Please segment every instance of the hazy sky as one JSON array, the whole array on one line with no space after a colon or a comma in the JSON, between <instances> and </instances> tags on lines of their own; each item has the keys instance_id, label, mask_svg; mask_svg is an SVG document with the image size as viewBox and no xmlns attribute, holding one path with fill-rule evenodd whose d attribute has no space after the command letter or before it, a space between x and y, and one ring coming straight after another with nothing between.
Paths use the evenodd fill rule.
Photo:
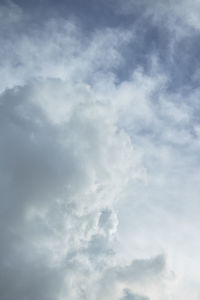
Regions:
<instances>
[{"instance_id":1,"label":"hazy sky","mask_svg":"<svg viewBox=\"0 0 200 300\"><path fill-rule=\"evenodd\" d=\"M200 0L74 0L9 0L0 2L0 214L0 300L200 300L199 278L200 252L200 86Z\"/></svg>"}]
</instances>

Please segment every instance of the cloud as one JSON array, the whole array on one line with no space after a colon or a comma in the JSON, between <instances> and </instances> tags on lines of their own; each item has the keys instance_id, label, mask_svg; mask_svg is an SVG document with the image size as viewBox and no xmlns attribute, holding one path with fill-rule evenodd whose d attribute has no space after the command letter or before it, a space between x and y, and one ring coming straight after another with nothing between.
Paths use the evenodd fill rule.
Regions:
<instances>
[{"instance_id":1,"label":"cloud","mask_svg":"<svg viewBox=\"0 0 200 300\"><path fill-rule=\"evenodd\" d=\"M39 26L17 6L11 3L2 7L3 15L1 41L1 70L3 74L0 86L0 188L1 192L0 209L0 233L1 237L0 256L0 287L2 300L25 299L52 300L75 299L100 300L113 299L167 299L181 299L186 283L187 295L195 285L194 300L198 292L198 285L191 283L196 275L196 260L192 262L189 257L198 258L198 227L199 145L198 88L170 89L172 78L165 60L163 66L159 54L162 49L155 53L152 48L147 46L150 40L145 37L146 28L158 27L168 8L164 3L155 1L148 4L144 1L143 6L152 13L155 6L159 8L154 16L143 23L144 31L137 31L141 24L136 22L135 26L117 26L113 28L93 28L85 33L80 23L71 19L58 18L43 20ZM167 253L177 274L179 292L173 292L171 286L174 277L164 256L157 253ZM146 53L150 68L140 64L145 60L137 60L140 51L142 56ZM124 78L119 73L127 66L129 75ZM191 266L189 274L183 276L186 264ZM176 37L172 34L168 36L173 44ZM174 5L173 15L177 16L177 5ZM126 2L131 13L132 2ZM134 67L128 63L135 59ZM160 26L160 33L166 32ZM162 42L159 35L158 46ZM133 5L142 5L135 1ZM177 30L172 23L172 29Z\"/></svg>"},{"instance_id":2,"label":"cloud","mask_svg":"<svg viewBox=\"0 0 200 300\"><path fill-rule=\"evenodd\" d=\"M120 299L123 300L148 300L149 298L141 296L142 295L133 294L127 289L124 290L124 296Z\"/></svg>"},{"instance_id":3,"label":"cloud","mask_svg":"<svg viewBox=\"0 0 200 300\"><path fill-rule=\"evenodd\" d=\"M1 51L1 71L4 76L0 86L1 92L6 88L11 88L17 85L21 85L36 78L58 78L63 80L67 79L76 82L84 81L85 82L97 81L101 74L107 72L109 77L112 70L117 69L121 64L123 60L120 54L119 49L129 42L131 38L131 33L127 30L113 28L115 29L105 28L103 31L98 29L86 35L81 26L72 19L68 18L67 20L60 18L55 19L51 18L44 21L42 25L38 24L33 25L29 15L24 15L21 9L11 3L9 7L3 6L6 21L0 38L2 46Z\"/></svg>"},{"instance_id":4,"label":"cloud","mask_svg":"<svg viewBox=\"0 0 200 300\"><path fill-rule=\"evenodd\" d=\"M103 276L99 293L99 299L109 299L112 297L116 299L150 299L147 297L139 296L140 293L144 294L145 292L148 296L149 294L155 299L159 299L159 293L158 291L162 285L162 281L167 280L166 274L165 263L165 259L163 256L159 256L152 259L134 260L130 265L124 266L118 266L108 269ZM165 298L165 292L166 291L162 290L162 297ZM120 295L124 295L125 295L121 298ZM134 291L133 294L130 289ZM152 287L153 284L154 290Z\"/></svg>"},{"instance_id":5,"label":"cloud","mask_svg":"<svg viewBox=\"0 0 200 300\"><path fill-rule=\"evenodd\" d=\"M111 262L110 257L115 253L112 248L113 234L117 228L117 217L113 210L113 203L118 201L127 183L133 181L135 177L141 176L136 174L138 161L134 156L134 150L126 133L122 131L117 132L113 110L99 101L87 85L70 83L56 79L46 79L27 84L23 86L7 90L0 96L1 110L1 162L1 246L0 252L1 274L1 297L9 300L14 298L27 299L61 299L65 297L72 299L93 299L95 293L93 285L97 278ZM94 295L88 296L87 290L91 290Z\"/></svg>"},{"instance_id":6,"label":"cloud","mask_svg":"<svg viewBox=\"0 0 200 300\"><path fill-rule=\"evenodd\" d=\"M138 10L143 17L152 17L154 22L161 22L162 17L166 18L165 26L169 26L171 30L178 30L179 33L184 34L184 30L180 28L182 24L184 27L188 27L187 30L194 29L199 31L199 5L200 5L198 0L192 2L188 0L170 1L155 0L149 1L144 0L140 1L130 0L125 3L123 1L119 0L115 8L115 12L118 14L122 14L126 15L133 14ZM114 2L113 5L114 8ZM143 10L143 12L140 11Z\"/></svg>"}]
</instances>

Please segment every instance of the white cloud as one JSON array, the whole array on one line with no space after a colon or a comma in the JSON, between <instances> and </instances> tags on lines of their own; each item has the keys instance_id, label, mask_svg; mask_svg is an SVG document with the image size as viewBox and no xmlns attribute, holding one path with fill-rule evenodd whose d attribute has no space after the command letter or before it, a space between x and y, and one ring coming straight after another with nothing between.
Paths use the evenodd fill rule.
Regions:
<instances>
[{"instance_id":1,"label":"white cloud","mask_svg":"<svg viewBox=\"0 0 200 300\"><path fill-rule=\"evenodd\" d=\"M167 283L170 279L169 274L167 276L167 272L165 262L165 258L162 256L157 256L156 258L150 259L137 260L133 261L130 265L126 266L118 266L108 269L103 276L99 293L99 299L110 299L111 297L117 299L149 299L149 295L151 299L160 299L161 296L164 299L169 299L167 293ZM146 293L147 297L141 295L145 295Z\"/></svg>"},{"instance_id":2,"label":"white cloud","mask_svg":"<svg viewBox=\"0 0 200 300\"><path fill-rule=\"evenodd\" d=\"M2 274L6 274L1 280L1 294L6 300L15 297L22 299L62 299L59 293L66 295L72 299L81 299L81 289L79 282L87 289L87 285L92 286L92 281L86 284L85 276L89 272L89 277L95 276L99 269L107 265L109 257L113 254L112 245L112 236L116 228L117 220L112 208L113 202L117 200L129 180L136 164L131 143L125 133L117 133L112 116L112 110L108 111L108 107L98 102L86 86L51 79L43 82L38 82L4 92L1 96L1 178L3 179L1 187L1 232L3 248L0 255ZM64 108L61 112L59 104ZM13 287L8 290L8 285Z\"/></svg>"},{"instance_id":3,"label":"white cloud","mask_svg":"<svg viewBox=\"0 0 200 300\"><path fill-rule=\"evenodd\" d=\"M195 241L198 236L198 195L199 173L195 166L199 163L198 159L199 147L198 91L190 93L186 102L183 95L169 92L165 89L167 78L154 63L152 72L147 76L142 68L133 71L131 78L121 82L116 81L116 70L124 61L121 51L133 37L133 32L121 29L102 29L84 36L84 32L71 20L49 20L39 27L33 24L28 27L29 20L16 5L3 6L5 18L2 38L1 65L2 76L0 102L0 176L1 204L0 232L1 236L0 259L0 295L3 300L19 299L23 300L102 299L155 299L182 299L182 290L188 279L187 292L191 290L191 283L197 271L193 261L190 267L190 276L182 276L181 264L188 259L191 248L199 247ZM174 279L163 256L155 256L160 252L169 252L171 264L177 275L179 292L172 291L170 282ZM197 285L192 299L196 300L199 291ZM184 245L185 235L189 240L188 246ZM193 255L197 258L198 251L193 251ZM135 260L137 256L145 259Z\"/></svg>"},{"instance_id":4,"label":"white cloud","mask_svg":"<svg viewBox=\"0 0 200 300\"><path fill-rule=\"evenodd\" d=\"M72 299L96 299L95 281L112 262L113 251L112 246L114 239L113 234L117 228L117 217L113 210L113 204L123 196L123 190L128 183L141 176L137 159L128 135L122 131L117 132L115 113L112 106L105 105L85 83L78 84L68 80L50 79L36 79L31 83L28 77L28 83L21 87L14 87L1 94L1 172L2 183L1 188L1 234L2 238L1 259L1 267L3 276L1 282L1 294L4 299L10 299L14 297L22 299L62 299L66 297Z\"/></svg>"}]
</instances>

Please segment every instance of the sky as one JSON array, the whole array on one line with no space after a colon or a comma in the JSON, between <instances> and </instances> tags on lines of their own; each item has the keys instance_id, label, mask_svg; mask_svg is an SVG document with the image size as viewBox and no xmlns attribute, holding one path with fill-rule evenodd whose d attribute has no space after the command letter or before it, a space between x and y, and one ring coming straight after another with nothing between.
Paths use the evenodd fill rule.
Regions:
<instances>
[{"instance_id":1,"label":"sky","mask_svg":"<svg viewBox=\"0 0 200 300\"><path fill-rule=\"evenodd\" d=\"M199 273L200 257L200 205L199 201L200 187L200 73L199 69L200 25L200 0L194 0L32 0L0 0L0 211L0 300L200 300Z\"/></svg>"}]
</instances>

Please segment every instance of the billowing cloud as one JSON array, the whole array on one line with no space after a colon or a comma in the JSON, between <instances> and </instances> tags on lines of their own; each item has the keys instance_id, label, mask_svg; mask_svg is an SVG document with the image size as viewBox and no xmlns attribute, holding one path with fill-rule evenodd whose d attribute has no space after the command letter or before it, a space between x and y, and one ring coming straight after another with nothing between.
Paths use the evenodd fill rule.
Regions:
<instances>
[{"instance_id":1,"label":"billowing cloud","mask_svg":"<svg viewBox=\"0 0 200 300\"><path fill-rule=\"evenodd\" d=\"M72 299L98 299L97 289L92 286L98 286L98 276L111 271L105 271L110 265L113 259L114 251L112 244L117 226L117 218L113 208L114 203L120 199L127 184L142 176L139 167L139 161L134 152L129 136L122 130L118 131L116 124L116 117L115 110L101 99L88 85L60 79L41 79L37 78L28 83L5 90L1 95L1 223L2 246L0 255L2 275L1 282L1 297L8 299L18 298L25 299L62 299L66 297Z\"/></svg>"},{"instance_id":2,"label":"billowing cloud","mask_svg":"<svg viewBox=\"0 0 200 300\"><path fill-rule=\"evenodd\" d=\"M75 291L67 291L72 299L78 298L80 293L79 280L84 282L82 276L92 268L96 268L101 263L106 265L107 257L113 254L110 243L113 234L116 230L117 219L112 210L113 202L117 200L129 180L134 177L136 163L133 150L128 136L122 132L117 133L111 111L104 105L98 101L86 85L73 85L59 80L51 79L11 89L1 94L1 195L1 234L3 247L1 251L1 266L3 277L1 281L1 296L11 300L13 296L24 299L29 295L30 299L60 299L57 293L66 287L62 281L70 281L71 275ZM77 279L73 278L75 273L80 271L80 277L76 274ZM55 284L51 283L55 275ZM7 289L10 284L13 288ZM126 173L130 175L127 179Z\"/></svg>"},{"instance_id":3,"label":"billowing cloud","mask_svg":"<svg viewBox=\"0 0 200 300\"><path fill-rule=\"evenodd\" d=\"M189 13L195 14L194 6L183 0L180 15L175 4L156 1L127 1L122 7L119 0L113 12L121 25L125 17L129 21L127 26L97 26L86 31L80 20L68 16L43 19L39 25L16 4L9 2L1 6L1 66L2 78L0 85L0 187L1 194L0 207L0 300L62 300L66 299L75 300L83 299L90 300L124 299L141 300L166 300L181 299L192 294L192 300L198 299L199 291L197 280L198 243L199 209L198 201L199 187L199 89L193 85L199 74L194 65L191 82L180 92L182 70L172 75L178 48L193 30L192 41L196 36L198 28L188 17L184 24L184 9L190 6ZM159 32L156 42L160 47L157 52L145 34ZM163 48L169 37L169 60L162 60ZM140 12L141 24L135 18L132 25L129 18L135 11ZM183 23L188 33L177 36L177 31ZM160 26L163 16L172 21ZM173 9L173 15L169 14L168 8ZM183 270L187 265L188 274ZM181 60L186 56L184 50ZM177 81L172 83L177 74ZM191 62L190 55L186 61Z\"/></svg>"}]
</instances>

